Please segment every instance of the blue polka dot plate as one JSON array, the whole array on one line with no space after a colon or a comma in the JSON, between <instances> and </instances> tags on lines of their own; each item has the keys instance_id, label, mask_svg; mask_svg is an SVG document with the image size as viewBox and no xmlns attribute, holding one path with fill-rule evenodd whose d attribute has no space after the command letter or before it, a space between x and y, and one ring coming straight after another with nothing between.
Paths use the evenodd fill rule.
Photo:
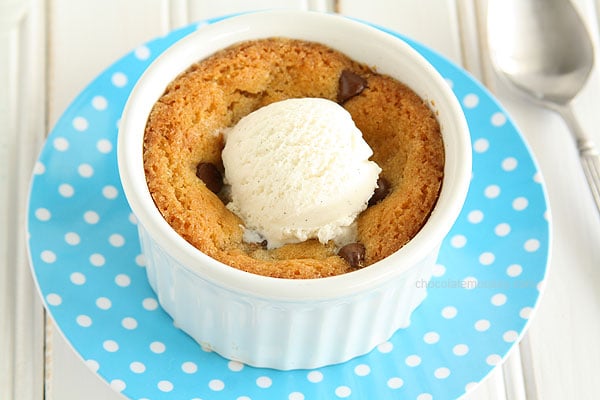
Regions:
<instances>
[{"instance_id":1,"label":"blue polka dot plate","mask_svg":"<svg viewBox=\"0 0 600 400\"><path fill-rule=\"evenodd\" d=\"M33 274L50 315L74 349L96 373L114 389L133 399L339 399L455 399L470 390L498 365L524 333L537 304L545 276L549 249L549 222L543 182L526 144L506 112L480 84L456 65L422 45L390 31L386 31L405 40L432 63L446 79L462 105L471 131L473 154L473 176L464 209L441 248L432 281L416 282L427 287L429 296L413 314L410 325L366 355L342 364L311 370L281 371L255 368L227 360L202 347L175 326L160 306L146 278L135 221L124 197L117 170L116 151L117 124L132 86L155 57L176 41L195 30L198 25L191 25L140 46L105 70L70 105L51 132L34 168L28 210L29 251ZM219 19L201 22L208 25Z\"/></svg>"}]
</instances>

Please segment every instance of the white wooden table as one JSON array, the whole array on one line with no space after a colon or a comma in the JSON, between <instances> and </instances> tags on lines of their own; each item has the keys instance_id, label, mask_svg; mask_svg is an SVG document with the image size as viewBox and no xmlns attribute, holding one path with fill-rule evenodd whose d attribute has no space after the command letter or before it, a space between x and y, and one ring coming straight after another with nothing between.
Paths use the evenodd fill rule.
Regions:
<instances>
[{"instance_id":1,"label":"white wooden table","mask_svg":"<svg viewBox=\"0 0 600 400\"><path fill-rule=\"evenodd\" d=\"M0 295L0 399L115 399L122 398L84 366L44 312L30 274L26 255L24 221L29 175L45 136L72 100L95 76L119 57L142 43L192 21L237 11L281 7L337 12L371 21L405 34L437 50L469 71L489 88L508 110L526 138L538 162L547 185L553 224L550 271L542 301L525 337L513 350L507 361L466 397L470 399L596 399L600 369L600 219L589 194L574 146L561 119L515 95L499 82L491 69L484 35L487 0L338 0L225 0L219 1L197 0L1 0L0 5ZM576 102L576 112L583 126L600 143L600 79L597 66L589 83ZM584 17L598 49L600 0L574 0Z\"/></svg>"}]
</instances>

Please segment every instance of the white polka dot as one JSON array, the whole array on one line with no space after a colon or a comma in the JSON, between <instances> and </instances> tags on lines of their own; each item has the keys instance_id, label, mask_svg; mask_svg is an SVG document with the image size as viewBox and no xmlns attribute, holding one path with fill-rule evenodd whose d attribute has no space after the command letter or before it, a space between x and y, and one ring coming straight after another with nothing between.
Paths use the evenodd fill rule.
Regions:
<instances>
[{"instance_id":1,"label":"white polka dot","mask_svg":"<svg viewBox=\"0 0 600 400\"><path fill-rule=\"evenodd\" d=\"M492 115L491 120L492 125L497 127L501 126L505 124L507 119L505 115L504 114L500 112L497 112Z\"/></svg>"},{"instance_id":2,"label":"white polka dot","mask_svg":"<svg viewBox=\"0 0 600 400\"><path fill-rule=\"evenodd\" d=\"M516 169L518 165L518 161L513 157L507 157L502 161L501 166L503 170L508 172L512 171Z\"/></svg>"},{"instance_id":3,"label":"white polka dot","mask_svg":"<svg viewBox=\"0 0 600 400\"><path fill-rule=\"evenodd\" d=\"M392 351L394 347L394 345L390 342L385 342L381 344L380 343L377 347L377 350L381 353L388 353Z\"/></svg>"},{"instance_id":4,"label":"white polka dot","mask_svg":"<svg viewBox=\"0 0 600 400\"><path fill-rule=\"evenodd\" d=\"M520 310L519 315L522 319L529 319L533 310L531 307L525 307Z\"/></svg>"},{"instance_id":5,"label":"white polka dot","mask_svg":"<svg viewBox=\"0 0 600 400\"><path fill-rule=\"evenodd\" d=\"M77 233L73 232L70 232L66 233L64 238L66 243L73 246L79 244L81 240L79 235Z\"/></svg>"},{"instance_id":6,"label":"white polka dot","mask_svg":"<svg viewBox=\"0 0 600 400\"><path fill-rule=\"evenodd\" d=\"M99 364L96 360L90 359L89 359L84 362L87 367L93 372L97 372L99 369Z\"/></svg>"},{"instance_id":7,"label":"white polka dot","mask_svg":"<svg viewBox=\"0 0 600 400\"><path fill-rule=\"evenodd\" d=\"M490 328L491 324L489 320L483 319L476 321L476 323L474 325L475 329L480 332L482 332L486 331Z\"/></svg>"},{"instance_id":8,"label":"white polka dot","mask_svg":"<svg viewBox=\"0 0 600 400\"><path fill-rule=\"evenodd\" d=\"M519 333L513 330L508 330L510 331L506 331L503 335L503 340L510 343L515 342L518 338Z\"/></svg>"},{"instance_id":9,"label":"white polka dot","mask_svg":"<svg viewBox=\"0 0 600 400\"><path fill-rule=\"evenodd\" d=\"M288 400L304 400L305 398L304 394L300 392L293 392L288 395Z\"/></svg>"},{"instance_id":10,"label":"white polka dot","mask_svg":"<svg viewBox=\"0 0 600 400\"><path fill-rule=\"evenodd\" d=\"M489 199L493 199L498 197L501 191L500 187L497 185L493 184L486 187L484 191L484 195Z\"/></svg>"},{"instance_id":11,"label":"white polka dot","mask_svg":"<svg viewBox=\"0 0 600 400\"><path fill-rule=\"evenodd\" d=\"M97 149L100 153L105 154L109 153L112 149L112 144L109 140L105 139L101 139L97 142L96 147Z\"/></svg>"},{"instance_id":12,"label":"white polka dot","mask_svg":"<svg viewBox=\"0 0 600 400\"><path fill-rule=\"evenodd\" d=\"M120 234L113 234L109 236L109 243L114 247L122 247L125 243L125 238Z\"/></svg>"},{"instance_id":13,"label":"white polka dot","mask_svg":"<svg viewBox=\"0 0 600 400\"><path fill-rule=\"evenodd\" d=\"M423 338L423 341L428 344L434 344L438 342L440 338L440 334L434 331L430 331L425 334Z\"/></svg>"},{"instance_id":14,"label":"white polka dot","mask_svg":"<svg viewBox=\"0 0 600 400\"><path fill-rule=\"evenodd\" d=\"M41 252L40 257L42 261L49 264L54 263L57 259L57 257L55 253L49 250L45 250Z\"/></svg>"},{"instance_id":15,"label":"white polka dot","mask_svg":"<svg viewBox=\"0 0 600 400\"><path fill-rule=\"evenodd\" d=\"M228 364L228 368L230 371L237 372L242 371L244 367L244 364L238 361L229 361Z\"/></svg>"},{"instance_id":16,"label":"white polka dot","mask_svg":"<svg viewBox=\"0 0 600 400\"><path fill-rule=\"evenodd\" d=\"M102 96L98 95L94 97L93 96L91 103L94 109L98 110L99 111L104 110L108 107L108 102L106 98Z\"/></svg>"},{"instance_id":17,"label":"white polka dot","mask_svg":"<svg viewBox=\"0 0 600 400\"><path fill-rule=\"evenodd\" d=\"M102 192L103 196L107 199L109 199L111 200L116 198L118 194L118 192L117 188L111 185L106 185L108 186L103 187Z\"/></svg>"},{"instance_id":18,"label":"white polka dot","mask_svg":"<svg viewBox=\"0 0 600 400\"><path fill-rule=\"evenodd\" d=\"M153 311L157 309L158 307L158 303L156 299L152 298L145 298L142 302L142 306L145 310L149 311Z\"/></svg>"},{"instance_id":19,"label":"white polka dot","mask_svg":"<svg viewBox=\"0 0 600 400\"><path fill-rule=\"evenodd\" d=\"M511 277L518 277L522 272L522 266L518 264L513 264L506 268L506 274Z\"/></svg>"},{"instance_id":20,"label":"white polka dot","mask_svg":"<svg viewBox=\"0 0 600 400\"><path fill-rule=\"evenodd\" d=\"M212 352L213 350L211 346L209 344L205 343L201 343L200 346L202 351L208 353Z\"/></svg>"},{"instance_id":21,"label":"white polka dot","mask_svg":"<svg viewBox=\"0 0 600 400\"><path fill-rule=\"evenodd\" d=\"M470 382L465 385L465 392L470 392L470 391L475 389L479 385L478 382Z\"/></svg>"},{"instance_id":22,"label":"white polka dot","mask_svg":"<svg viewBox=\"0 0 600 400\"><path fill-rule=\"evenodd\" d=\"M60 185L59 184L58 191L59 193L62 197L69 198L73 196L75 191L72 185L65 183Z\"/></svg>"},{"instance_id":23,"label":"white polka dot","mask_svg":"<svg viewBox=\"0 0 600 400\"><path fill-rule=\"evenodd\" d=\"M490 302L495 306L501 306L505 304L507 300L507 296L506 295L502 293L499 293L492 296Z\"/></svg>"},{"instance_id":24,"label":"white polka dot","mask_svg":"<svg viewBox=\"0 0 600 400\"><path fill-rule=\"evenodd\" d=\"M137 225L137 220L136 216L132 213L131 213L128 218L130 222L134 225Z\"/></svg>"},{"instance_id":25,"label":"white polka dot","mask_svg":"<svg viewBox=\"0 0 600 400\"><path fill-rule=\"evenodd\" d=\"M157 341L155 341L151 343L149 347L152 352L156 354L160 354L166 351L166 347L164 343Z\"/></svg>"},{"instance_id":26,"label":"white polka dot","mask_svg":"<svg viewBox=\"0 0 600 400\"><path fill-rule=\"evenodd\" d=\"M117 342L113 340L107 340L103 342L103 348L108 352L115 352L119 350L119 346Z\"/></svg>"},{"instance_id":27,"label":"white polka dot","mask_svg":"<svg viewBox=\"0 0 600 400\"><path fill-rule=\"evenodd\" d=\"M441 314L444 318L449 319L455 318L458 312L456 308L452 306L447 306L442 309Z\"/></svg>"},{"instance_id":28,"label":"white polka dot","mask_svg":"<svg viewBox=\"0 0 600 400\"><path fill-rule=\"evenodd\" d=\"M208 385L211 390L214 391L220 391L224 389L226 387L225 386L224 382L218 379L214 379L210 381Z\"/></svg>"},{"instance_id":29,"label":"white polka dot","mask_svg":"<svg viewBox=\"0 0 600 400\"><path fill-rule=\"evenodd\" d=\"M46 169L45 165L41 162L40 161L36 161L34 165L33 173L36 175L41 175L45 173Z\"/></svg>"},{"instance_id":30,"label":"white polka dot","mask_svg":"<svg viewBox=\"0 0 600 400\"><path fill-rule=\"evenodd\" d=\"M431 394L427 393L420 393L416 398L416 400L433 400L433 398Z\"/></svg>"},{"instance_id":31,"label":"white polka dot","mask_svg":"<svg viewBox=\"0 0 600 400\"><path fill-rule=\"evenodd\" d=\"M501 356L500 356L497 354L490 354L486 359L486 363L491 366L494 366L499 364L502 360Z\"/></svg>"},{"instance_id":32,"label":"white polka dot","mask_svg":"<svg viewBox=\"0 0 600 400\"><path fill-rule=\"evenodd\" d=\"M261 388L266 389L264 388L269 388L272 384L272 379L266 376L262 376L256 379L256 385Z\"/></svg>"},{"instance_id":33,"label":"white polka dot","mask_svg":"<svg viewBox=\"0 0 600 400\"><path fill-rule=\"evenodd\" d=\"M513 200L512 205L513 209L517 211L521 211L527 208L528 204L528 199L524 197L518 197Z\"/></svg>"},{"instance_id":34,"label":"white polka dot","mask_svg":"<svg viewBox=\"0 0 600 400\"><path fill-rule=\"evenodd\" d=\"M451 373L450 369L446 367L439 367L441 368L437 368L434 372L434 376L438 379L446 379Z\"/></svg>"},{"instance_id":35,"label":"white polka dot","mask_svg":"<svg viewBox=\"0 0 600 400\"><path fill-rule=\"evenodd\" d=\"M486 266L493 264L495 260L495 256L494 253L489 252L485 252L479 255L479 263Z\"/></svg>"},{"instance_id":36,"label":"white polka dot","mask_svg":"<svg viewBox=\"0 0 600 400\"><path fill-rule=\"evenodd\" d=\"M541 292L544 289L545 285L545 280L541 280L543 281L538 282L537 286L536 284L536 289Z\"/></svg>"},{"instance_id":37,"label":"white polka dot","mask_svg":"<svg viewBox=\"0 0 600 400\"><path fill-rule=\"evenodd\" d=\"M477 106L479 102L479 98L476 94L472 93L471 94L467 94L463 99L463 104L468 108L473 108Z\"/></svg>"},{"instance_id":38,"label":"white polka dot","mask_svg":"<svg viewBox=\"0 0 600 400\"><path fill-rule=\"evenodd\" d=\"M541 174L538 170L533 176L533 181L536 183L541 184L543 181L543 179Z\"/></svg>"},{"instance_id":39,"label":"white polka dot","mask_svg":"<svg viewBox=\"0 0 600 400\"><path fill-rule=\"evenodd\" d=\"M419 355L409 355L405 360L406 365L410 367L415 367L421 364L421 357L417 356Z\"/></svg>"},{"instance_id":40,"label":"white polka dot","mask_svg":"<svg viewBox=\"0 0 600 400\"><path fill-rule=\"evenodd\" d=\"M75 285L81 285L85 284L86 280L86 278L84 274L80 272L73 272L70 276L70 281Z\"/></svg>"},{"instance_id":41,"label":"white polka dot","mask_svg":"<svg viewBox=\"0 0 600 400\"><path fill-rule=\"evenodd\" d=\"M103 310L107 310L111 308L112 307L112 303L110 299L106 297L98 297L96 301L96 306L101 309Z\"/></svg>"},{"instance_id":42,"label":"white polka dot","mask_svg":"<svg viewBox=\"0 0 600 400\"><path fill-rule=\"evenodd\" d=\"M112 75L111 80L112 84L117 87L123 87L127 84L128 80L127 76L123 73L121 72L117 72Z\"/></svg>"},{"instance_id":43,"label":"white polka dot","mask_svg":"<svg viewBox=\"0 0 600 400\"><path fill-rule=\"evenodd\" d=\"M74 129L81 132L87 130L89 125L87 119L83 117L80 116L73 118L72 123Z\"/></svg>"},{"instance_id":44,"label":"white polka dot","mask_svg":"<svg viewBox=\"0 0 600 400\"><path fill-rule=\"evenodd\" d=\"M253 400L248 396L240 396L235 399L237 400ZM198 400L203 400L201 399L195 399ZM192 400L194 400L193 398Z\"/></svg>"},{"instance_id":45,"label":"white polka dot","mask_svg":"<svg viewBox=\"0 0 600 400\"><path fill-rule=\"evenodd\" d=\"M387 380L387 386L391 389L398 389L402 387L404 383L404 381L399 377L393 377Z\"/></svg>"},{"instance_id":46,"label":"white polka dot","mask_svg":"<svg viewBox=\"0 0 600 400\"><path fill-rule=\"evenodd\" d=\"M318 383L322 381L323 379L323 374L319 371L310 371L307 375L307 380L312 383Z\"/></svg>"},{"instance_id":47,"label":"white polka dot","mask_svg":"<svg viewBox=\"0 0 600 400\"><path fill-rule=\"evenodd\" d=\"M354 373L358 376L366 376L370 374L371 370L369 365L365 364L358 364L354 369Z\"/></svg>"},{"instance_id":48,"label":"white polka dot","mask_svg":"<svg viewBox=\"0 0 600 400\"><path fill-rule=\"evenodd\" d=\"M120 287L127 287L129 286L131 282L131 278L128 275L124 274L118 274L115 278L115 283Z\"/></svg>"},{"instance_id":49,"label":"white polka dot","mask_svg":"<svg viewBox=\"0 0 600 400\"><path fill-rule=\"evenodd\" d=\"M144 267L146 264L146 260L144 255L142 254L138 254L135 258L135 262L137 266Z\"/></svg>"},{"instance_id":50,"label":"white polka dot","mask_svg":"<svg viewBox=\"0 0 600 400\"><path fill-rule=\"evenodd\" d=\"M35 210L35 217L40 221L47 221L51 219L51 213L48 209L44 208L39 208Z\"/></svg>"},{"instance_id":51,"label":"white polka dot","mask_svg":"<svg viewBox=\"0 0 600 400\"><path fill-rule=\"evenodd\" d=\"M509 224L507 223L500 223L495 227L494 231L497 236L502 237L506 236L511 232L511 228Z\"/></svg>"},{"instance_id":52,"label":"white polka dot","mask_svg":"<svg viewBox=\"0 0 600 400\"><path fill-rule=\"evenodd\" d=\"M349 386L340 386L335 389L335 393L337 397L341 398L345 398L350 396L352 392Z\"/></svg>"},{"instance_id":53,"label":"white polka dot","mask_svg":"<svg viewBox=\"0 0 600 400\"><path fill-rule=\"evenodd\" d=\"M112 389L119 393L123 391L126 387L126 385L124 381L119 379L114 379L109 384Z\"/></svg>"},{"instance_id":54,"label":"white polka dot","mask_svg":"<svg viewBox=\"0 0 600 400\"><path fill-rule=\"evenodd\" d=\"M92 166L89 164L85 163L78 165L78 172L81 177L85 178L89 178L94 175L94 170Z\"/></svg>"},{"instance_id":55,"label":"white polka dot","mask_svg":"<svg viewBox=\"0 0 600 400\"><path fill-rule=\"evenodd\" d=\"M46 296L46 300L49 305L53 306L57 306L61 304L62 303L62 299L61 296L55 293L51 293Z\"/></svg>"},{"instance_id":56,"label":"white polka dot","mask_svg":"<svg viewBox=\"0 0 600 400\"><path fill-rule=\"evenodd\" d=\"M189 361L185 362L181 365L181 368L184 373L191 374L196 373L198 369L197 364L193 362Z\"/></svg>"},{"instance_id":57,"label":"white polka dot","mask_svg":"<svg viewBox=\"0 0 600 400\"><path fill-rule=\"evenodd\" d=\"M95 253L90 256L89 260L92 265L96 267L100 267L104 265L105 263L105 259L103 255L101 254Z\"/></svg>"},{"instance_id":58,"label":"white polka dot","mask_svg":"<svg viewBox=\"0 0 600 400\"><path fill-rule=\"evenodd\" d=\"M465 246L467 242L467 240L466 236L458 234L459 235L455 235L450 239L450 243L452 247L457 248L461 248Z\"/></svg>"},{"instance_id":59,"label":"white polka dot","mask_svg":"<svg viewBox=\"0 0 600 400\"><path fill-rule=\"evenodd\" d=\"M477 279L477 278L470 276L465 278L464 278L461 283L461 287L467 290L471 290L477 288L479 283Z\"/></svg>"},{"instance_id":60,"label":"white polka dot","mask_svg":"<svg viewBox=\"0 0 600 400\"><path fill-rule=\"evenodd\" d=\"M158 389L162 392L171 392L174 388L174 387L173 383L167 380L160 380L157 385Z\"/></svg>"},{"instance_id":61,"label":"white polka dot","mask_svg":"<svg viewBox=\"0 0 600 400\"><path fill-rule=\"evenodd\" d=\"M77 324L82 327L90 327L92 324L92 318L87 315L82 315L84 314L76 316L76 320Z\"/></svg>"},{"instance_id":62,"label":"white polka dot","mask_svg":"<svg viewBox=\"0 0 600 400\"><path fill-rule=\"evenodd\" d=\"M454 85L454 82L449 78L444 78L446 82L446 83L451 89Z\"/></svg>"},{"instance_id":63,"label":"white polka dot","mask_svg":"<svg viewBox=\"0 0 600 400\"><path fill-rule=\"evenodd\" d=\"M134 50L134 56L140 60L147 60L150 56L151 53L149 48L146 46L140 46Z\"/></svg>"},{"instance_id":64,"label":"white polka dot","mask_svg":"<svg viewBox=\"0 0 600 400\"><path fill-rule=\"evenodd\" d=\"M458 356L462 356L466 355L469 351L469 349L468 345L464 344L458 344L454 346L452 350L454 355Z\"/></svg>"},{"instance_id":65,"label":"white polka dot","mask_svg":"<svg viewBox=\"0 0 600 400\"><path fill-rule=\"evenodd\" d=\"M484 215L482 211L480 210L474 210L470 212L469 213L467 217L467 218L470 223L476 224L482 222Z\"/></svg>"},{"instance_id":66,"label":"white polka dot","mask_svg":"<svg viewBox=\"0 0 600 400\"><path fill-rule=\"evenodd\" d=\"M538 250L540 246L540 244L539 240L535 239L530 239L526 241L524 245L524 249L528 252L534 252Z\"/></svg>"},{"instance_id":67,"label":"white polka dot","mask_svg":"<svg viewBox=\"0 0 600 400\"><path fill-rule=\"evenodd\" d=\"M435 264L432 271L432 275L435 277L439 277L443 276L446 272L446 268L444 265L437 263L439 264Z\"/></svg>"},{"instance_id":68,"label":"white polka dot","mask_svg":"<svg viewBox=\"0 0 600 400\"><path fill-rule=\"evenodd\" d=\"M58 151L63 152L69 149L69 144L68 140L62 137L59 137L54 139L53 143L53 147Z\"/></svg>"},{"instance_id":69,"label":"white polka dot","mask_svg":"<svg viewBox=\"0 0 600 400\"><path fill-rule=\"evenodd\" d=\"M473 148L476 153L482 153L486 152L489 148L489 142L487 139L481 138L476 140L473 144Z\"/></svg>"},{"instance_id":70,"label":"white polka dot","mask_svg":"<svg viewBox=\"0 0 600 400\"><path fill-rule=\"evenodd\" d=\"M138 323L136 319L132 317L125 317L121 322L121 324L125 329L130 330L136 329L138 325Z\"/></svg>"},{"instance_id":71,"label":"white polka dot","mask_svg":"<svg viewBox=\"0 0 600 400\"><path fill-rule=\"evenodd\" d=\"M146 367L143 363L138 361L133 361L135 362L130 363L129 367L131 371L137 374L139 374L145 372L146 368Z\"/></svg>"},{"instance_id":72,"label":"white polka dot","mask_svg":"<svg viewBox=\"0 0 600 400\"><path fill-rule=\"evenodd\" d=\"M99 222L100 218L98 214L94 211L86 211L83 215L84 221L89 224L95 224Z\"/></svg>"}]
</instances>

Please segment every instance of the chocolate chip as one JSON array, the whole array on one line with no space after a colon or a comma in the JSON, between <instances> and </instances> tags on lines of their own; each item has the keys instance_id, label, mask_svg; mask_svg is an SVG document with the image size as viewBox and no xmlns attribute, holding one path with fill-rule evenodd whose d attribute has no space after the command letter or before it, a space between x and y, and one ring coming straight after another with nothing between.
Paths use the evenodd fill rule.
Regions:
<instances>
[{"instance_id":1,"label":"chocolate chip","mask_svg":"<svg viewBox=\"0 0 600 400\"><path fill-rule=\"evenodd\" d=\"M389 182L383 177L379 177L377 181L377 187L374 192L372 196L369 200L368 205L371 206L376 204L383 200L389 193L391 186Z\"/></svg>"},{"instance_id":2,"label":"chocolate chip","mask_svg":"<svg viewBox=\"0 0 600 400\"><path fill-rule=\"evenodd\" d=\"M351 243L344 246L338 251L338 255L346 261L353 268L360 268L364 267L365 255L366 251L364 245L360 243L356 242L357 243Z\"/></svg>"},{"instance_id":3,"label":"chocolate chip","mask_svg":"<svg viewBox=\"0 0 600 400\"><path fill-rule=\"evenodd\" d=\"M197 165L196 172L196 176L203 181L208 189L215 193L219 193L223 186L223 180L222 176L220 172L215 165L211 163L202 162Z\"/></svg>"},{"instance_id":4,"label":"chocolate chip","mask_svg":"<svg viewBox=\"0 0 600 400\"><path fill-rule=\"evenodd\" d=\"M367 85L367 81L362 77L349 70L344 70L341 74L339 80L338 94L337 97L338 103L342 103L355 96L359 94L364 90Z\"/></svg>"}]
</instances>

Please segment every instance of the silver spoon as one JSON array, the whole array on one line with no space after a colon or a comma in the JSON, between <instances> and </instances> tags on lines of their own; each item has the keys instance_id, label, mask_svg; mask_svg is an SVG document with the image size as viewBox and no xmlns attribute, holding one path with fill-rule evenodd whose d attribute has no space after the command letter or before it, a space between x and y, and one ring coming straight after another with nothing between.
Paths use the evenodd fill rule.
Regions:
<instances>
[{"instance_id":1,"label":"silver spoon","mask_svg":"<svg viewBox=\"0 0 600 400\"><path fill-rule=\"evenodd\" d=\"M597 207L600 213L600 158L598 150L588 135L582 130L573 113L571 103L586 83L594 63L593 48L590 37L580 17L569 0L489 0L487 17L488 43L492 62L497 70L510 84L548 108L560 114L570 129L575 139L584 171Z\"/></svg>"}]
</instances>

